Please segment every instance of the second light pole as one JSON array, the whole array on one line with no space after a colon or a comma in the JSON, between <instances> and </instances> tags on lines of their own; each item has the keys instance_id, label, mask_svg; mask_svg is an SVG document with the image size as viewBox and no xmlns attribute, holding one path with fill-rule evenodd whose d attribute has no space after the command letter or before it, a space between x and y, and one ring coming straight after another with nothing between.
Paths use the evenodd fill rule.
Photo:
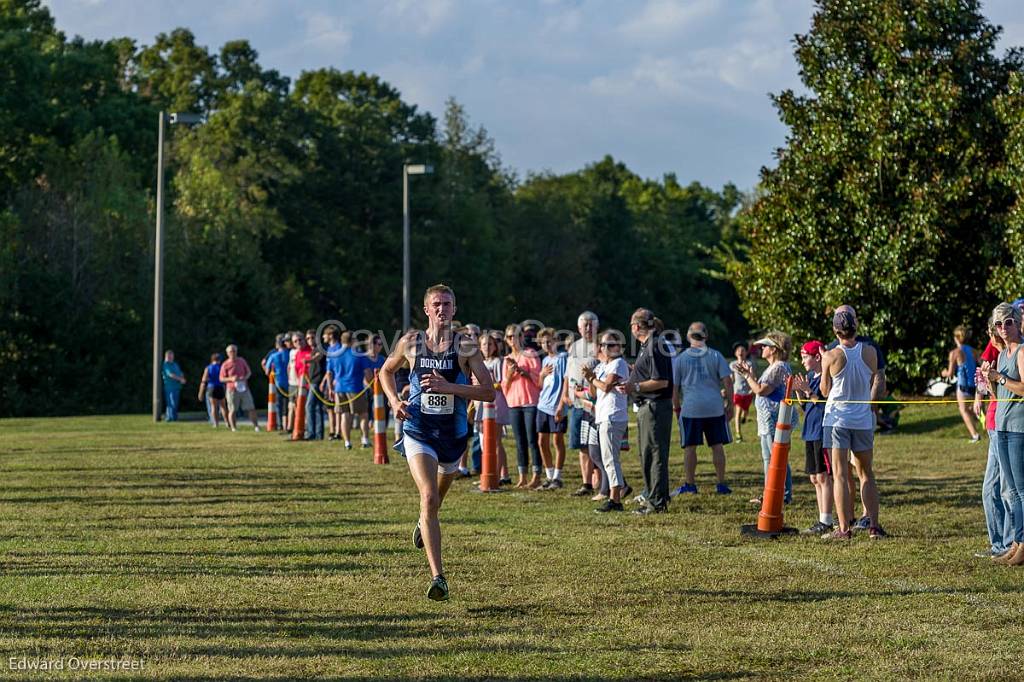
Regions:
<instances>
[{"instance_id":1,"label":"second light pole","mask_svg":"<svg viewBox=\"0 0 1024 682\"><path fill-rule=\"evenodd\" d=\"M404 334L411 326L410 316L411 312L410 272L411 268L410 232L409 197L409 175L423 175L433 173L433 165L415 164L404 163L403 168L403 302L402 333Z\"/></svg>"}]
</instances>

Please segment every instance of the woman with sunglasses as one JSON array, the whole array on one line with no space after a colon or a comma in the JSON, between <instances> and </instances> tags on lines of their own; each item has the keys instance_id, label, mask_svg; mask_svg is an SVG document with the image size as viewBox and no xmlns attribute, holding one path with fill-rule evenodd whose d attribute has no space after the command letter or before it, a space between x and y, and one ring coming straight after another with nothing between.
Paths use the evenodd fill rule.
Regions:
<instances>
[{"instance_id":1,"label":"woman with sunglasses","mask_svg":"<svg viewBox=\"0 0 1024 682\"><path fill-rule=\"evenodd\" d=\"M1006 478L1010 495L1011 516L1014 532L1011 548L993 560L1007 565L1024 566L1024 468L1024 402L1014 402L1024 396L1024 356L1021 352L1021 310L1007 303L1000 303L993 311L994 324L1005 345L995 365L985 361L982 368L999 401L996 412L996 441L1001 475Z\"/></svg>"},{"instance_id":2,"label":"woman with sunglasses","mask_svg":"<svg viewBox=\"0 0 1024 682\"><path fill-rule=\"evenodd\" d=\"M788 361L793 342L789 335L779 331L771 331L763 338L753 343L761 349L761 356L769 365L758 378L754 373L752 365L747 361L737 366L755 396L755 403L764 474L766 479L770 460L774 433L779 415L781 402L785 397L785 386L791 371ZM784 500L788 505L792 500L792 480L791 469L787 462L787 469L784 494ZM750 500L754 504L762 504L759 496ZM796 414L794 410L794 426Z\"/></svg>"},{"instance_id":3,"label":"woman with sunglasses","mask_svg":"<svg viewBox=\"0 0 1024 682\"><path fill-rule=\"evenodd\" d=\"M585 379L589 382L591 393L595 400L594 421L597 427L603 466L609 483L609 499L594 511L603 513L623 511L621 496L625 484L622 473L620 448L628 423L627 393L615 389L629 380L629 368L622 356L623 341L621 335L613 332L604 332L599 346L605 360L595 368L584 366L581 370Z\"/></svg>"},{"instance_id":4,"label":"woman with sunglasses","mask_svg":"<svg viewBox=\"0 0 1024 682\"><path fill-rule=\"evenodd\" d=\"M536 415L541 383L541 361L536 351L525 347L522 330L519 325L512 324L505 328L505 342L512 350L504 359L501 387L509 408L509 416L516 444L519 479L515 488L538 489L542 483L540 476L542 462L540 453L536 423ZM532 456L533 476L527 483L528 452Z\"/></svg>"}]
</instances>

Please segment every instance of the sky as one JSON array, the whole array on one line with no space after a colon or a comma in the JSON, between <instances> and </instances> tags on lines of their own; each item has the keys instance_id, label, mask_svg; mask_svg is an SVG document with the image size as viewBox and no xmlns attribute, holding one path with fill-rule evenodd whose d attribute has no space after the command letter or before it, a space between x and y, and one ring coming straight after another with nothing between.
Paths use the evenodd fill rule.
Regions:
<instances>
[{"instance_id":1,"label":"sky","mask_svg":"<svg viewBox=\"0 0 1024 682\"><path fill-rule=\"evenodd\" d=\"M473 125L483 125L494 139L503 161L523 178L530 172L570 172L610 154L643 177L660 178L671 171L684 183L695 180L716 189L731 181L744 190L755 186L761 166L773 164L773 150L784 144L786 131L767 95L800 86L792 42L794 34L807 32L813 10L812 0L281 0L46 0L61 31L88 39L133 38L141 45L152 43L156 34L187 26L212 53L228 40L246 38L259 53L261 64L294 78L304 70L326 67L375 73L399 89L405 100L439 117L450 95L464 105ZM991 21L1004 27L999 50L1024 43L1024 0L986 0L983 11Z\"/></svg>"}]
</instances>

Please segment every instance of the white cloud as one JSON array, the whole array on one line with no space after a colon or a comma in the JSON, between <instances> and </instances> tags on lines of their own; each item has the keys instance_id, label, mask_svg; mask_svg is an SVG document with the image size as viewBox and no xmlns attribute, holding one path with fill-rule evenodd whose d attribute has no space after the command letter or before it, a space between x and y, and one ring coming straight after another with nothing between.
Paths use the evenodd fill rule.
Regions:
<instances>
[{"instance_id":1,"label":"white cloud","mask_svg":"<svg viewBox=\"0 0 1024 682\"><path fill-rule=\"evenodd\" d=\"M302 15L305 26L304 45L317 51L334 54L343 52L349 47L352 37L352 33L343 18L318 12L307 12Z\"/></svg>"},{"instance_id":2,"label":"white cloud","mask_svg":"<svg viewBox=\"0 0 1024 682\"><path fill-rule=\"evenodd\" d=\"M546 17L542 26L541 33L546 34L564 34L575 33L581 27L583 16L581 10L576 7L567 11L556 13Z\"/></svg>"},{"instance_id":3,"label":"white cloud","mask_svg":"<svg viewBox=\"0 0 1024 682\"><path fill-rule=\"evenodd\" d=\"M621 33L629 39L642 42L657 41L677 37L682 33L698 26L706 19L718 12L722 5L716 0L648 0L640 14L622 26Z\"/></svg>"},{"instance_id":4,"label":"white cloud","mask_svg":"<svg viewBox=\"0 0 1024 682\"><path fill-rule=\"evenodd\" d=\"M788 47L743 40L726 48L711 48L699 51L694 56L694 63L698 65L696 70L706 73L713 73L718 81L734 90L755 93L764 93L788 84L792 72Z\"/></svg>"},{"instance_id":5,"label":"white cloud","mask_svg":"<svg viewBox=\"0 0 1024 682\"><path fill-rule=\"evenodd\" d=\"M384 12L397 19L404 29L411 30L421 35L430 35L445 26L453 15L455 7L453 0L395 0L391 3L384 6Z\"/></svg>"}]
</instances>

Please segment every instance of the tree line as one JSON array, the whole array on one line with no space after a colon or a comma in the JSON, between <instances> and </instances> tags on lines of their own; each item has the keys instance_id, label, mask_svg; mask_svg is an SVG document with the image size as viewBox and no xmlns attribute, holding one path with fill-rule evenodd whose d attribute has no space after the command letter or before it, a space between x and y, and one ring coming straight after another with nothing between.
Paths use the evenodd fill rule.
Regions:
<instances>
[{"instance_id":1,"label":"tree line","mask_svg":"<svg viewBox=\"0 0 1024 682\"><path fill-rule=\"evenodd\" d=\"M263 65L246 40L231 41L211 53L184 27L160 34L147 46L126 38L97 41L69 38L56 29L51 12L38 0L0 0L0 287L0 409L0 416L146 410L149 399L158 111L200 113L203 124L168 128L166 148L165 341L194 381L211 353L234 341L252 361L263 355L275 333L337 318L349 326L390 330L401 325L402 168L405 161L431 163L436 171L412 180L412 290L443 281L458 291L460 318L490 327L531 318L570 328L581 309L593 309L609 324L623 326L637 304L651 307L673 326L701 318L723 342L747 334L734 289L722 276L717 253L733 233L743 196L733 185L716 190L668 176L646 180L608 156L570 174L538 173L522 178L501 163L493 141L456 100L449 100L440 119L403 100L400 92L376 75L326 68L303 72L294 81Z\"/></svg>"},{"instance_id":2,"label":"tree line","mask_svg":"<svg viewBox=\"0 0 1024 682\"><path fill-rule=\"evenodd\" d=\"M569 327L580 309L593 309L614 326L642 303L675 327L700 318L720 345L775 327L799 337L829 338L829 307L848 302L888 354L890 383L911 391L939 372L953 326L967 322L981 338L992 304L1024 295L1024 57L1019 47L996 53L1000 30L984 17L979 0L818 0L808 31L792 41L803 88L771 95L788 137L749 195L730 185L717 190L675 178L644 179L608 156L572 173L519 175L502 164L489 133L451 99L439 119L403 100L400 92L375 75L327 68L303 72L294 81L262 65L248 41L232 41L211 53L184 27L159 35L147 46L125 38L89 42L61 34L40 0L0 0L0 374L0 416L145 409L149 395L157 111L197 112L204 123L170 130L168 145L165 340L194 376L210 352L233 340L252 360L266 349L272 334L332 318L370 329L397 329L401 319L401 178L403 162L431 163L437 172L413 178L413 292L441 280L459 292L460 318L490 327L530 317Z\"/></svg>"}]
</instances>

